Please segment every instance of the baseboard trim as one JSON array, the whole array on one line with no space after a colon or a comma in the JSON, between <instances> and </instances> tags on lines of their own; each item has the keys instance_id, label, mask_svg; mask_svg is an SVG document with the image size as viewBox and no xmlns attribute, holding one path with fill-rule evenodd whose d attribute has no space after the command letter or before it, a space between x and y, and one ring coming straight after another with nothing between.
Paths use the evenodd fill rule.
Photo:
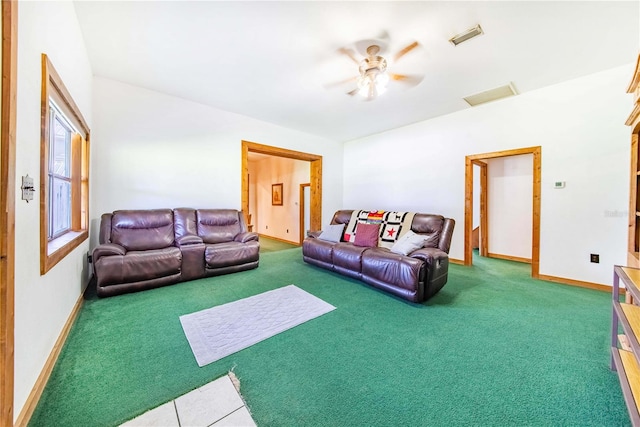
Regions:
<instances>
[{"instance_id":1,"label":"baseboard trim","mask_svg":"<svg viewBox=\"0 0 640 427\"><path fill-rule=\"evenodd\" d=\"M543 275L539 275L538 279L567 285L580 287L592 289L607 292L609 293L612 292L612 286L595 283L553 276Z\"/></svg>"},{"instance_id":2,"label":"baseboard trim","mask_svg":"<svg viewBox=\"0 0 640 427\"><path fill-rule=\"evenodd\" d=\"M449 262L453 264L455 264L464 265L464 261L459 259L449 258Z\"/></svg>"},{"instance_id":3,"label":"baseboard trim","mask_svg":"<svg viewBox=\"0 0 640 427\"><path fill-rule=\"evenodd\" d=\"M295 241L291 241L275 237L262 234L258 233L259 237L263 237L289 244L291 244L297 246L301 246L301 244L300 243Z\"/></svg>"},{"instance_id":4,"label":"baseboard trim","mask_svg":"<svg viewBox=\"0 0 640 427\"><path fill-rule=\"evenodd\" d=\"M62 348L68 336L72 326L76 319L84 300L84 296L82 293L73 308L59 336L52 349L50 354L23 407L15 422L14 426L19 427L27 426L40 399L46 384L49 379L56 362L60 354Z\"/></svg>"},{"instance_id":5,"label":"baseboard trim","mask_svg":"<svg viewBox=\"0 0 640 427\"><path fill-rule=\"evenodd\" d=\"M530 258L526 258L507 255L498 254L492 253L488 253L487 257L519 262L531 264L531 262L532 262Z\"/></svg>"}]
</instances>

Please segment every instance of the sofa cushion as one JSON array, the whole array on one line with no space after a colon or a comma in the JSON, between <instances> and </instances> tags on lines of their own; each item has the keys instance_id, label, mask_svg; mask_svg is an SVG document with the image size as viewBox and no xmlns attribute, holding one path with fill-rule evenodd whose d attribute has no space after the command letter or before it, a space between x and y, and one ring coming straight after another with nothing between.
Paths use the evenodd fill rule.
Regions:
<instances>
[{"instance_id":1,"label":"sofa cushion","mask_svg":"<svg viewBox=\"0 0 640 427\"><path fill-rule=\"evenodd\" d=\"M424 264L421 260L396 254L385 248L373 248L364 252L362 258L362 276L370 278L375 282L390 283L397 287L409 290L416 290L419 283L424 279L420 274L424 274L422 268Z\"/></svg>"},{"instance_id":2,"label":"sofa cushion","mask_svg":"<svg viewBox=\"0 0 640 427\"><path fill-rule=\"evenodd\" d=\"M335 244L332 242L325 241L315 238L306 238L303 242L303 255L319 261L324 263L331 264L332 262L332 252Z\"/></svg>"},{"instance_id":3,"label":"sofa cushion","mask_svg":"<svg viewBox=\"0 0 640 427\"><path fill-rule=\"evenodd\" d=\"M232 242L220 243L206 246L204 255L206 268L219 268L244 264L250 262L258 261L259 257L259 243L256 241L251 241L246 243Z\"/></svg>"},{"instance_id":4,"label":"sofa cushion","mask_svg":"<svg viewBox=\"0 0 640 427\"><path fill-rule=\"evenodd\" d=\"M345 225L343 224L332 224L322 231L322 233L318 237L319 239L331 242L340 242L342 237L343 232Z\"/></svg>"},{"instance_id":5,"label":"sofa cushion","mask_svg":"<svg viewBox=\"0 0 640 427\"><path fill-rule=\"evenodd\" d=\"M353 243L354 245L364 247L376 247L378 243L380 224L374 224L358 223L356 228L355 239Z\"/></svg>"},{"instance_id":6,"label":"sofa cushion","mask_svg":"<svg viewBox=\"0 0 640 427\"><path fill-rule=\"evenodd\" d=\"M333 248L332 257L333 266L342 267L355 273L360 273L362 254L369 249L368 247L356 246L351 243L336 243Z\"/></svg>"},{"instance_id":7,"label":"sofa cushion","mask_svg":"<svg viewBox=\"0 0 640 427\"><path fill-rule=\"evenodd\" d=\"M173 211L169 209L159 209L157 210L127 210L115 211L111 219L111 242L119 245L130 251L159 249L173 246L174 238Z\"/></svg>"},{"instance_id":8,"label":"sofa cushion","mask_svg":"<svg viewBox=\"0 0 640 427\"><path fill-rule=\"evenodd\" d=\"M139 251L131 251L124 255L117 255L101 258L96 265L96 275L98 279L98 286L105 286L126 283L131 283L154 279L180 273L182 262L182 255L180 249L172 247L162 249Z\"/></svg>"},{"instance_id":9,"label":"sofa cushion","mask_svg":"<svg viewBox=\"0 0 640 427\"><path fill-rule=\"evenodd\" d=\"M425 236L417 234L412 231L408 231L391 247L391 251L395 253L403 255L407 255L416 250L423 247L425 243Z\"/></svg>"},{"instance_id":10,"label":"sofa cushion","mask_svg":"<svg viewBox=\"0 0 640 427\"><path fill-rule=\"evenodd\" d=\"M237 234L242 231L239 218L239 214L237 210L221 209L200 209L196 211L197 223L197 234L202 238L205 243L217 243L232 242Z\"/></svg>"}]
</instances>

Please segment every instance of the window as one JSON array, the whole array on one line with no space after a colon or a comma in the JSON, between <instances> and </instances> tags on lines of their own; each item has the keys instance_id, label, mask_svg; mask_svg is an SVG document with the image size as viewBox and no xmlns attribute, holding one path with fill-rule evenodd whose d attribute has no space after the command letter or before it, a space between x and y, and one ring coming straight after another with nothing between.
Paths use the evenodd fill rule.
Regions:
<instances>
[{"instance_id":1,"label":"window","mask_svg":"<svg viewBox=\"0 0 640 427\"><path fill-rule=\"evenodd\" d=\"M52 101L50 103L50 121L48 181L49 189L49 219L48 240L56 238L70 230L71 226L71 137L74 132L72 126Z\"/></svg>"},{"instance_id":2,"label":"window","mask_svg":"<svg viewBox=\"0 0 640 427\"><path fill-rule=\"evenodd\" d=\"M43 79L42 92L41 178L40 188L41 206L41 275L49 270L88 237L88 193L89 129L82 115L47 56L42 54Z\"/></svg>"}]
</instances>

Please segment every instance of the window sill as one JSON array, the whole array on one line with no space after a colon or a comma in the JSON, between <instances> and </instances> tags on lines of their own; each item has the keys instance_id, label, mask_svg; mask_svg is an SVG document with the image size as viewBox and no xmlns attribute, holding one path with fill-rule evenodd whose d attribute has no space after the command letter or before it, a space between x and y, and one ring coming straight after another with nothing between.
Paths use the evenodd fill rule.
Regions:
<instances>
[{"instance_id":1,"label":"window sill","mask_svg":"<svg viewBox=\"0 0 640 427\"><path fill-rule=\"evenodd\" d=\"M46 253L41 254L41 275L45 274L48 271L80 244L88 238L88 230L82 230L80 231L72 231L48 242L46 246Z\"/></svg>"}]
</instances>

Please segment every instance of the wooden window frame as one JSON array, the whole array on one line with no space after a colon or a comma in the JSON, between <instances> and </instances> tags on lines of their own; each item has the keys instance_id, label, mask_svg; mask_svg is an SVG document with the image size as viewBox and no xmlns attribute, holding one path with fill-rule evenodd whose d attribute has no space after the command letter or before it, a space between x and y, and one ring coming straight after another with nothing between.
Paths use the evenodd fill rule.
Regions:
<instances>
[{"instance_id":1,"label":"wooden window frame","mask_svg":"<svg viewBox=\"0 0 640 427\"><path fill-rule=\"evenodd\" d=\"M41 129L41 160L40 183L40 264L41 276L46 273L74 249L88 238L89 211L88 207L89 193L89 142L90 130L85 120L59 75L46 55L42 53ZM71 145L71 230L49 241L49 185L48 181L50 136L50 107L49 100L54 95L57 102L69 119L78 127L78 131L85 134L72 138Z\"/></svg>"}]
</instances>

